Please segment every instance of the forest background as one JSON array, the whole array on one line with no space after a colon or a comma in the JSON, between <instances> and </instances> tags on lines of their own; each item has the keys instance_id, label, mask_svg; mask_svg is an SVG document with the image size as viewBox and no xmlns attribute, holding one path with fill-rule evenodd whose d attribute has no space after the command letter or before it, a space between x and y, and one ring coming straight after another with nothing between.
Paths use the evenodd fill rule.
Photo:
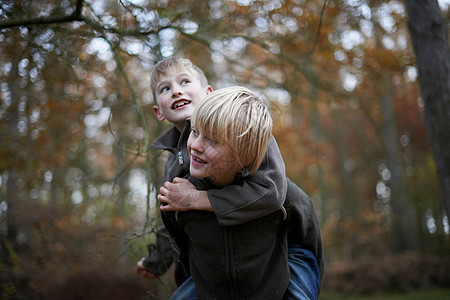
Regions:
<instances>
[{"instance_id":1,"label":"forest background","mask_svg":"<svg viewBox=\"0 0 450 300\"><path fill-rule=\"evenodd\" d=\"M271 0L264 1L76 0L48 1L4 0L0 4L0 293L2 299L164 299L175 288L170 274L150 283L134 274L135 263L147 252L145 245L154 241L155 230L160 223L156 196L165 160L164 153L149 149L151 142L168 128L169 124L159 122L153 117L149 77L152 67L160 59L174 55L186 56L204 70L214 89L238 84L249 87L261 94L271 108L275 122L274 133L286 164L287 175L312 197L321 226L326 258L326 273L323 290L367 294L388 291L409 291L439 286L450 286L450 227L444 203L445 197L439 178L424 118L427 103L421 93L418 68L409 30L405 2L394 0ZM447 40L450 0L430 0L438 21L443 22Z\"/></svg>"}]
</instances>

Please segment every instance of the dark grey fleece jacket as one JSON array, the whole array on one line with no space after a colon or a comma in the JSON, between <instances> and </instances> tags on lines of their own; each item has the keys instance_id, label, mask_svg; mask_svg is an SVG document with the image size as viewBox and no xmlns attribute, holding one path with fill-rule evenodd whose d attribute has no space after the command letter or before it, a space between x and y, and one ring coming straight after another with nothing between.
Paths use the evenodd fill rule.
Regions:
<instances>
[{"instance_id":1,"label":"dark grey fleece jacket","mask_svg":"<svg viewBox=\"0 0 450 300\"><path fill-rule=\"evenodd\" d=\"M289 240L296 242L313 253L318 261L321 279L323 278L323 255L321 234L316 214L310 198L298 187L288 179L287 184L284 175L284 165L277 145L274 139L272 138L260 169L256 173L251 175L240 185L231 185L222 189L208 189L208 196L215 210L215 215L218 225L233 226L269 215L273 212L277 212L284 201L287 208L288 214ZM175 176L184 177L189 174L189 158L186 147L190 126L189 121L182 134L175 126L152 143L152 148L169 150L163 181L172 180ZM160 239L159 244L165 244L166 246L157 245L157 249L149 244L149 254L144 262L145 266L156 275L164 273L170 264L171 247L167 246L168 239L164 228L159 234ZM176 281L179 286L191 273L188 254L190 249L186 248L176 252L180 253L176 266L175 275ZM179 230L168 218L167 214L162 213L162 217L167 228L172 232ZM178 245L188 245L188 237L179 236L175 238ZM287 185L288 188L287 198L284 197Z\"/></svg>"},{"instance_id":2,"label":"dark grey fleece jacket","mask_svg":"<svg viewBox=\"0 0 450 300\"><path fill-rule=\"evenodd\" d=\"M270 214L241 224L230 226L221 226L218 222L214 212L193 210L189 211L165 213L165 222L169 231L180 247L181 253L181 263L185 266L189 266L189 270L196 287L197 299L271 299L282 299L289 283L290 274L288 265L286 224L284 220L285 214L281 209ZM198 189L207 190L212 187L207 180L201 180L188 178ZM242 185L242 179L234 184Z\"/></svg>"}]
</instances>

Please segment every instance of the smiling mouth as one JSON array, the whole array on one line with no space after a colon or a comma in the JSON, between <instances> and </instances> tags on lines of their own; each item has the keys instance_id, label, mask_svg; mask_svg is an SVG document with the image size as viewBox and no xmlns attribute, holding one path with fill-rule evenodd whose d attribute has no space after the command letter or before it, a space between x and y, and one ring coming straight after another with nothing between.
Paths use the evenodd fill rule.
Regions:
<instances>
[{"instance_id":1,"label":"smiling mouth","mask_svg":"<svg viewBox=\"0 0 450 300\"><path fill-rule=\"evenodd\" d=\"M179 100L181 101L177 101L173 103L172 108L173 109L177 109L185 106L191 103L189 102L191 101L185 100Z\"/></svg>"},{"instance_id":2,"label":"smiling mouth","mask_svg":"<svg viewBox=\"0 0 450 300\"><path fill-rule=\"evenodd\" d=\"M207 164L207 162L201 159L194 155L191 155L193 161L197 163L198 164Z\"/></svg>"}]
</instances>

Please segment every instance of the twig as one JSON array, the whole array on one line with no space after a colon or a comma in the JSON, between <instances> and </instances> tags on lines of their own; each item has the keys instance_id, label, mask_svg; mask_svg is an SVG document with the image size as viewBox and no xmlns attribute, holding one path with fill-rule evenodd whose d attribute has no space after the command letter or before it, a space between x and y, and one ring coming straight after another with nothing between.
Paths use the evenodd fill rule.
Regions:
<instances>
[{"instance_id":1,"label":"twig","mask_svg":"<svg viewBox=\"0 0 450 300\"><path fill-rule=\"evenodd\" d=\"M19 26L38 25L46 24L63 23L71 22L76 21L83 21L84 19L82 15L82 9L84 0L78 0L76 6L75 11L71 15L67 16L54 16L34 18L26 19L22 19L8 20L0 23L0 30L3 29L15 27Z\"/></svg>"},{"instance_id":2,"label":"twig","mask_svg":"<svg viewBox=\"0 0 450 300\"><path fill-rule=\"evenodd\" d=\"M327 3L327 0L324 0L320 15L319 24L317 29L316 36L312 49L310 51L310 58L312 58L319 40L321 28L322 27L323 19L324 14Z\"/></svg>"}]
</instances>

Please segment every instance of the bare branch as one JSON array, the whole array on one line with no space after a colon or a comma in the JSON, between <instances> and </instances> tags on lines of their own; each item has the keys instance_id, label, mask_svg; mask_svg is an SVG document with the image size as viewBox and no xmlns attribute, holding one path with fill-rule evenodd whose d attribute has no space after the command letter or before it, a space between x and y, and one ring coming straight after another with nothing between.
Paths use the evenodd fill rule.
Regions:
<instances>
[{"instance_id":1,"label":"bare branch","mask_svg":"<svg viewBox=\"0 0 450 300\"><path fill-rule=\"evenodd\" d=\"M110 45L110 48L114 54L115 60L122 75L128 87L131 94L132 99L138 111L139 118L144 130L144 148L146 160L146 168L149 175L151 173L150 158L149 135L149 131L143 108L142 107L136 92L133 84L123 64L120 54L117 50L115 46L111 42L111 41L104 37L105 41ZM151 184L150 180L147 181L146 210L146 226L149 222L150 218L149 214L150 210Z\"/></svg>"},{"instance_id":2,"label":"bare branch","mask_svg":"<svg viewBox=\"0 0 450 300\"><path fill-rule=\"evenodd\" d=\"M326 92L330 93L334 95L339 95L340 93L333 89L331 83L324 83L319 79L315 73L310 70L307 66L302 65L302 63L296 61L291 57L281 52L279 53L275 53L271 50L269 45L265 42L261 40L253 38L248 36L241 35L239 36L257 45L273 54L274 56L287 63L302 74L311 84L315 86L319 89Z\"/></svg>"},{"instance_id":3,"label":"bare branch","mask_svg":"<svg viewBox=\"0 0 450 300\"><path fill-rule=\"evenodd\" d=\"M83 21L82 10L84 0L77 0L75 11L71 15L67 16L54 16L44 17L25 19L21 19L9 20L0 22L0 30L3 29L21 26L38 25L51 24L60 23L64 23L78 21Z\"/></svg>"},{"instance_id":4,"label":"bare branch","mask_svg":"<svg viewBox=\"0 0 450 300\"><path fill-rule=\"evenodd\" d=\"M240 37L254 44L271 53L280 60L285 62L291 66L303 75L309 82L320 90L324 91L334 96L339 96L346 97L347 95L333 88L333 84L329 83L325 83L317 77L317 76L313 71L309 70L307 66L302 65L302 63L296 61L291 57L285 54L281 53L275 53L270 49L270 45L263 41L246 35L224 35L220 38L225 38ZM185 32L179 27L171 26L170 28L174 29L178 31L185 36L209 48L210 48L211 41L194 34L189 34ZM325 2L323 9L325 8L327 0ZM161 30L165 28L159 29Z\"/></svg>"},{"instance_id":5,"label":"bare branch","mask_svg":"<svg viewBox=\"0 0 450 300\"><path fill-rule=\"evenodd\" d=\"M310 52L310 56L312 57L315 51L315 49L317 45L319 38L322 25L323 21L323 18L326 6L327 6L327 0L324 0L324 2L321 10L319 24L317 29L316 36L313 46Z\"/></svg>"}]
</instances>

